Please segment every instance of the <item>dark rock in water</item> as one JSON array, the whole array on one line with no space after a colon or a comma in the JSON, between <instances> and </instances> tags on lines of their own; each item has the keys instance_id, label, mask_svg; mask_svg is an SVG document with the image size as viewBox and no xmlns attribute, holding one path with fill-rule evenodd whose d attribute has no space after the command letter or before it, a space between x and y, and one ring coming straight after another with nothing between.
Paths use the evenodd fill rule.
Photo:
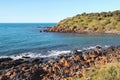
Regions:
<instances>
[{"instance_id":1,"label":"dark rock in water","mask_svg":"<svg viewBox=\"0 0 120 80\"><path fill-rule=\"evenodd\" d=\"M74 49L73 54L75 54L79 51L75 50Z\"/></svg>"},{"instance_id":2,"label":"dark rock in water","mask_svg":"<svg viewBox=\"0 0 120 80\"><path fill-rule=\"evenodd\" d=\"M32 60L32 63L36 63L40 62L40 59L36 58Z\"/></svg>"},{"instance_id":3,"label":"dark rock in water","mask_svg":"<svg viewBox=\"0 0 120 80\"><path fill-rule=\"evenodd\" d=\"M40 59L36 59L38 58L35 59L31 62L35 62L35 63L40 61Z\"/></svg>"},{"instance_id":4,"label":"dark rock in water","mask_svg":"<svg viewBox=\"0 0 120 80\"><path fill-rule=\"evenodd\" d=\"M32 63L42 63L44 60L44 58L36 58L32 60Z\"/></svg>"},{"instance_id":5,"label":"dark rock in water","mask_svg":"<svg viewBox=\"0 0 120 80\"><path fill-rule=\"evenodd\" d=\"M62 55L58 57L61 59L64 58L64 55Z\"/></svg>"},{"instance_id":6,"label":"dark rock in water","mask_svg":"<svg viewBox=\"0 0 120 80\"><path fill-rule=\"evenodd\" d=\"M39 26L36 28L51 28L48 26L43 26L45 27Z\"/></svg>"},{"instance_id":7,"label":"dark rock in water","mask_svg":"<svg viewBox=\"0 0 120 80\"><path fill-rule=\"evenodd\" d=\"M0 62L7 62L13 60L12 58L0 58Z\"/></svg>"},{"instance_id":8,"label":"dark rock in water","mask_svg":"<svg viewBox=\"0 0 120 80\"><path fill-rule=\"evenodd\" d=\"M22 58L31 58L27 56L26 56L22 56Z\"/></svg>"},{"instance_id":9,"label":"dark rock in water","mask_svg":"<svg viewBox=\"0 0 120 80\"><path fill-rule=\"evenodd\" d=\"M3 62L0 66L0 70L4 69L8 69L13 67L16 66L20 65L21 64L26 62L22 59L18 59L20 60L16 60L5 62Z\"/></svg>"},{"instance_id":10,"label":"dark rock in water","mask_svg":"<svg viewBox=\"0 0 120 80\"><path fill-rule=\"evenodd\" d=\"M22 63L26 63L27 61L22 60L24 59L18 59L20 60L16 60L11 63L15 66L22 64Z\"/></svg>"},{"instance_id":11,"label":"dark rock in water","mask_svg":"<svg viewBox=\"0 0 120 80\"><path fill-rule=\"evenodd\" d=\"M41 29L40 32L43 32Z\"/></svg>"},{"instance_id":12,"label":"dark rock in water","mask_svg":"<svg viewBox=\"0 0 120 80\"><path fill-rule=\"evenodd\" d=\"M43 32L50 32L47 30L43 30Z\"/></svg>"},{"instance_id":13,"label":"dark rock in water","mask_svg":"<svg viewBox=\"0 0 120 80\"><path fill-rule=\"evenodd\" d=\"M102 47L98 46L96 46L96 49L102 49Z\"/></svg>"},{"instance_id":14,"label":"dark rock in water","mask_svg":"<svg viewBox=\"0 0 120 80\"><path fill-rule=\"evenodd\" d=\"M98 56L102 56L103 54L102 55L103 51L102 53L102 47L98 46L96 46L96 52Z\"/></svg>"},{"instance_id":15,"label":"dark rock in water","mask_svg":"<svg viewBox=\"0 0 120 80\"><path fill-rule=\"evenodd\" d=\"M80 52L76 50L74 50L73 53L75 55L81 55L82 57L82 52Z\"/></svg>"},{"instance_id":16,"label":"dark rock in water","mask_svg":"<svg viewBox=\"0 0 120 80\"><path fill-rule=\"evenodd\" d=\"M25 60L23 59L18 59L13 61L17 62L23 62Z\"/></svg>"}]
</instances>

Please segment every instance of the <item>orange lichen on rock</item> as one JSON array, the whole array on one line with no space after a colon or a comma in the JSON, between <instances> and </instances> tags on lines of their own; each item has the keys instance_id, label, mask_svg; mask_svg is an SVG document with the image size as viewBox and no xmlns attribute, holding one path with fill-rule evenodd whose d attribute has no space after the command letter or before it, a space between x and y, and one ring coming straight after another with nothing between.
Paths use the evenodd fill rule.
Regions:
<instances>
[{"instance_id":1,"label":"orange lichen on rock","mask_svg":"<svg viewBox=\"0 0 120 80\"><path fill-rule=\"evenodd\" d=\"M63 57L60 61L62 65L62 66L66 67L69 66L68 61L64 58Z\"/></svg>"}]
</instances>

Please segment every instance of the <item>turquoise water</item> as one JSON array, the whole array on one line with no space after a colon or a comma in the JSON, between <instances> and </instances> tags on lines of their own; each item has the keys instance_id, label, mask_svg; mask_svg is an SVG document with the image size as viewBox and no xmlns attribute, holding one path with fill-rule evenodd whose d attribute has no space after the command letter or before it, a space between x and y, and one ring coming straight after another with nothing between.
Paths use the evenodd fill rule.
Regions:
<instances>
[{"instance_id":1,"label":"turquoise water","mask_svg":"<svg viewBox=\"0 0 120 80\"><path fill-rule=\"evenodd\" d=\"M120 45L120 35L110 35L106 34L102 35L91 35L81 34L65 33L61 33L43 32L38 31L44 29L47 27L53 26L57 24L55 23L1 23L0 26L0 56L5 56L18 55L26 53L29 53L42 55L57 54L66 53L70 51L71 50L78 49L82 50L81 49L98 45L102 46L119 45Z\"/></svg>"}]
</instances>

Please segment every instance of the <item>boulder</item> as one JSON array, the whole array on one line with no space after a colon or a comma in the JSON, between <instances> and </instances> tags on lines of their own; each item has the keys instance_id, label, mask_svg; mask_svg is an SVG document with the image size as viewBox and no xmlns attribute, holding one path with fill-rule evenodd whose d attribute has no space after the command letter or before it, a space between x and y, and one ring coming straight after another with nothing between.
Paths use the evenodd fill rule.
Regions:
<instances>
[{"instance_id":1,"label":"boulder","mask_svg":"<svg viewBox=\"0 0 120 80\"><path fill-rule=\"evenodd\" d=\"M9 77L5 76L1 76L0 79L1 80L10 80Z\"/></svg>"},{"instance_id":2,"label":"boulder","mask_svg":"<svg viewBox=\"0 0 120 80\"><path fill-rule=\"evenodd\" d=\"M112 46L108 48L107 51L108 54L113 52L114 50L115 52L115 46Z\"/></svg>"},{"instance_id":3,"label":"boulder","mask_svg":"<svg viewBox=\"0 0 120 80\"><path fill-rule=\"evenodd\" d=\"M9 76L10 76L12 72L9 71L4 75Z\"/></svg>"},{"instance_id":4,"label":"boulder","mask_svg":"<svg viewBox=\"0 0 120 80\"><path fill-rule=\"evenodd\" d=\"M97 56L97 52L95 50L91 49L90 48L89 55L90 57L95 58Z\"/></svg>"},{"instance_id":5,"label":"boulder","mask_svg":"<svg viewBox=\"0 0 120 80\"><path fill-rule=\"evenodd\" d=\"M89 58L89 54L87 53L86 52L83 56L84 60L86 60L86 62Z\"/></svg>"},{"instance_id":6,"label":"boulder","mask_svg":"<svg viewBox=\"0 0 120 80\"><path fill-rule=\"evenodd\" d=\"M31 78L31 80L42 80L44 76L45 74L46 76L46 72L41 68L37 69L36 69L33 74Z\"/></svg>"},{"instance_id":7,"label":"boulder","mask_svg":"<svg viewBox=\"0 0 120 80\"><path fill-rule=\"evenodd\" d=\"M98 46L96 46L96 49L102 49L102 47Z\"/></svg>"},{"instance_id":8,"label":"boulder","mask_svg":"<svg viewBox=\"0 0 120 80\"><path fill-rule=\"evenodd\" d=\"M5 62L12 61L14 59L7 57L9 58L0 58L0 62Z\"/></svg>"},{"instance_id":9,"label":"boulder","mask_svg":"<svg viewBox=\"0 0 120 80\"><path fill-rule=\"evenodd\" d=\"M82 52L77 51L79 50L74 50L73 53L74 55L78 55L82 56Z\"/></svg>"}]
</instances>

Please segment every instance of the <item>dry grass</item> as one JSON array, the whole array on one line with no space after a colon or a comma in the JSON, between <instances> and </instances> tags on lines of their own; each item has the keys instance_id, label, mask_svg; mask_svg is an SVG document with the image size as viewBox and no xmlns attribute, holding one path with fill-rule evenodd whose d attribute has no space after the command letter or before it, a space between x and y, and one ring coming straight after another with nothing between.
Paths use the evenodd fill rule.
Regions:
<instances>
[{"instance_id":1,"label":"dry grass","mask_svg":"<svg viewBox=\"0 0 120 80\"><path fill-rule=\"evenodd\" d=\"M72 79L75 80L120 80L120 63L116 62L111 62L113 63L107 63L109 64L98 66L100 67L95 67L95 68L91 70L86 72L87 79L86 77L86 79L82 78L78 79Z\"/></svg>"},{"instance_id":2,"label":"dry grass","mask_svg":"<svg viewBox=\"0 0 120 80\"><path fill-rule=\"evenodd\" d=\"M99 67L95 67L88 71L86 71L85 76L86 74L86 79L84 77L80 78L73 78L63 79L65 80L120 80L120 63L118 62L111 62L113 63L109 63L104 65L100 65Z\"/></svg>"}]
</instances>

